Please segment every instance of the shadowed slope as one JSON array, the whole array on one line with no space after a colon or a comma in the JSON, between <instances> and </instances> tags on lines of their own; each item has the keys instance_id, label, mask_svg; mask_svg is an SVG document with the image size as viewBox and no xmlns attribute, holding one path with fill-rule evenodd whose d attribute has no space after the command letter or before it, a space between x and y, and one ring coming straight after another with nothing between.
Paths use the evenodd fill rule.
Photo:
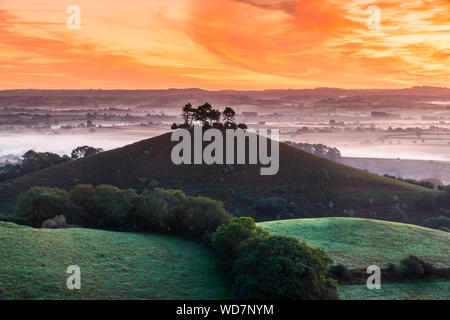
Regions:
<instances>
[{"instance_id":1,"label":"shadowed slope","mask_svg":"<svg viewBox=\"0 0 450 320\"><path fill-rule=\"evenodd\" d=\"M171 134L167 133L162 135L119 148L41 170L5 183L0 184L0 202L13 203L21 193L33 186L44 186L68 188L80 183L96 185L109 184L125 187L139 186L139 178L156 179L165 187L180 188L192 194L198 193L222 200L229 206L239 207L237 196L244 195L249 198L267 197L272 195L277 187L287 188L291 202L307 198L311 201L317 201L316 196L334 201L336 205L347 208L350 204L354 207L366 205L369 198L374 199L376 204L381 206L392 202L393 194L397 195L406 202L415 198L416 192L425 189L372 174L321 158L284 144L280 143L280 157L279 172L272 176L260 176L260 165L173 165L170 155L172 148L176 143L170 141ZM330 178L325 184L318 177L320 169L326 169ZM307 191L299 191L299 187L307 185Z\"/></svg>"}]
</instances>

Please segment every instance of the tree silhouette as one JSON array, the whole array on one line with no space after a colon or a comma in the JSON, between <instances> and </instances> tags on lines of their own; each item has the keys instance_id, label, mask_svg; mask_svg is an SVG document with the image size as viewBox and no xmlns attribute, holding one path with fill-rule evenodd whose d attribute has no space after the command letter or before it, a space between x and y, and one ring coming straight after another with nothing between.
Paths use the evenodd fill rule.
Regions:
<instances>
[{"instance_id":1,"label":"tree silhouette","mask_svg":"<svg viewBox=\"0 0 450 320\"><path fill-rule=\"evenodd\" d=\"M186 104L182 109L182 115L184 122L183 124L172 123L171 129L175 130L179 128L192 128L194 121L201 122L202 126L208 128L213 127L221 130L226 129L233 129L240 128L245 130L248 127L244 124L239 124L238 126L235 122L235 117L236 113L231 107L226 107L222 114L218 109L213 109L211 105L207 102L194 109L190 103ZM221 116L223 117L224 123L220 122Z\"/></svg>"},{"instance_id":2,"label":"tree silhouette","mask_svg":"<svg viewBox=\"0 0 450 320\"><path fill-rule=\"evenodd\" d=\"M212 106L208 103L206 103L198 107L194 115L194 120L196 121L200 121L205 126L209 124L208 122L210 113L212 110Z\"/></svg>"},{"instance_id":3,"label":"tree silhouette","mask_svg":"<svg viewBox=\"0 0 450 320\"><path fill-rule=\"evenodd\" d=\"M192 121L194 120L194 116L196 109L192 107L193 106L189 103L185 105L182 110L182 114L184 121L185 125L189 127L192 126Z\"/></svg>"},{"instance_id":4,"label":"tree silhouette","mask_svg":"<svg viewBox=\"0 0 450 320\"><path fill-rule=\"evenodd\" d=\"M226 128L230 127L230 125L234 123L235 119L236 112L231 108L227 106L223 112L223 120L226 122L224 123Z\"/></svg>"},{"instance_id":5,"label":"tree silhouette","mask_svg":"<svg viewBox=\"0 0 450 320\"><path fill-rule=\"evenodd\" d=\"M220 120L221 113L220 111L216 109L213 109L209 112L208 117L210 121L211 126L215 120L215 122L221 121Z\"/></svg>"},{"instance_id":6,"label":"tree silhouette","mask_svg":"<svg viewBox=\"0 0 450 320\"><path fill-rule=\"evenodd\" d=\"M74 159L82 158L87 156L95 154L103 151L104 150L100 148L96 148L89 146L80 146L73 150L71 154L71 158Z\"/></svg>"}]
</instances>

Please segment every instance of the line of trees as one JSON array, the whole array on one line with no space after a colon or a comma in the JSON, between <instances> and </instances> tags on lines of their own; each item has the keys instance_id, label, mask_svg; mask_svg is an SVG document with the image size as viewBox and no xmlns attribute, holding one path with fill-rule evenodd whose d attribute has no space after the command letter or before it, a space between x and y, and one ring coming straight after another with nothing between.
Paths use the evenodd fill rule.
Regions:
<instances>
[{"instance_id":1,"label":"line of trees","mask_svg":"<svg viewBox=\"0 0 450 320\"><path fill-rule=\"evenodd\" d=\"M57 228L69 225L101 229L129 231L159 232L172 234L187 238L207 241L220 225L228 224L232 217L225 209L222 202L199 196L197 197L188 196L179 190L166 190L158 188L151 191L147 190L140 194L133 189L123 189L110 185L102 185L96 186L79 184L68 192L60 188L33 187L19 196L15 214L19 221L33 227L52 227Z\"/></svg>"},{"instance_id":2,"label":"line of trees","mask_svg":"<svg viewBox=\"0 0 450 320\"><path fill-rule=\"evenodd\" d=\"M29 150L22 155L22 161L17 164L7 164L0 168L0 183L11 179L31 173L35 171L47 168L61 163L95 154L103 151L103 149L89 146L81 146L76 148L72 151L70 156L66 155L61 156L57 154L49 152L37 152L33 150Z\"/></svg>"},{"instance_id":3,"label":"line of trees","mask_svg":"<svg viewBox=\"0 0 450 320\"><path fill-rule=\"evenodd\" d=\"M218 109L214 109L208 102L195 108L189 103L182 108L182 115L184 122L181 124L172 123L171 129L176 130L174 129L183 128L188 129L193 127L196 122L201 124L205 128L216 128L221 130L226 129L247 129L247 125L243 123L236 124L235 121L236 112L231 108L227 106L221 113ZM221 122L221 117L224 122Z\"/></svg>"}]
</instances>

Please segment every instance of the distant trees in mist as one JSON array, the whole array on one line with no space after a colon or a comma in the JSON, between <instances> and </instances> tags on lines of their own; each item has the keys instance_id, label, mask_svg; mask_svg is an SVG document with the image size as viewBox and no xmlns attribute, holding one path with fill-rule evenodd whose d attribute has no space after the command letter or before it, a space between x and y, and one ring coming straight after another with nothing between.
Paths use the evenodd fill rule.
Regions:
<instances>
[{"instance_id":1,"label":"distant trees in mist","mask_svg":"<svg viewBox=\"0 0 450 320\"><path fill-rule=\"evenodd\" d=\"M0 168L0 183L11 179L31 173L35 171L43 169L62 163L75 159L81 158L98 153L103 151L103 149L86 146L81 146L76 148L71 152L71 156L65 155L61 156L57 154L49 152L37 152L33 150L29 150L22 155L22 161L17 164L11 164L9 163Z\"/></svg>"}]
</instances>

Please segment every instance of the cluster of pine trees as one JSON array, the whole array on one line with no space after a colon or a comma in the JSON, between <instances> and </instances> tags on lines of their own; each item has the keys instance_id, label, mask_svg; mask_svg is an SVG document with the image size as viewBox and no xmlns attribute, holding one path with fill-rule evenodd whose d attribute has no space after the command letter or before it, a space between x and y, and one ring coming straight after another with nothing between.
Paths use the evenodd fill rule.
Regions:
<instances>
[{"instance_id":1,"label":"cluster of pine trees","mask_svg":"<svg viewBox=\"0 0 450 320\"><path fill-rule=\"evenodd\" d=\"M188 129L193 127L195 123L200 123L204 129L210 128L225 129L247 129L247 125L242 123L236 124L235 121L236 112L230 107L226 107L222 113L218 109L214 109L208 102L195 108L189 103L182 108L182 115L184 122L181 124L172 123L174 124L170 128L174 130L179 128L183 128ZM221 117L224 122L221 122Z\"/></svg>"}]
</instances>

